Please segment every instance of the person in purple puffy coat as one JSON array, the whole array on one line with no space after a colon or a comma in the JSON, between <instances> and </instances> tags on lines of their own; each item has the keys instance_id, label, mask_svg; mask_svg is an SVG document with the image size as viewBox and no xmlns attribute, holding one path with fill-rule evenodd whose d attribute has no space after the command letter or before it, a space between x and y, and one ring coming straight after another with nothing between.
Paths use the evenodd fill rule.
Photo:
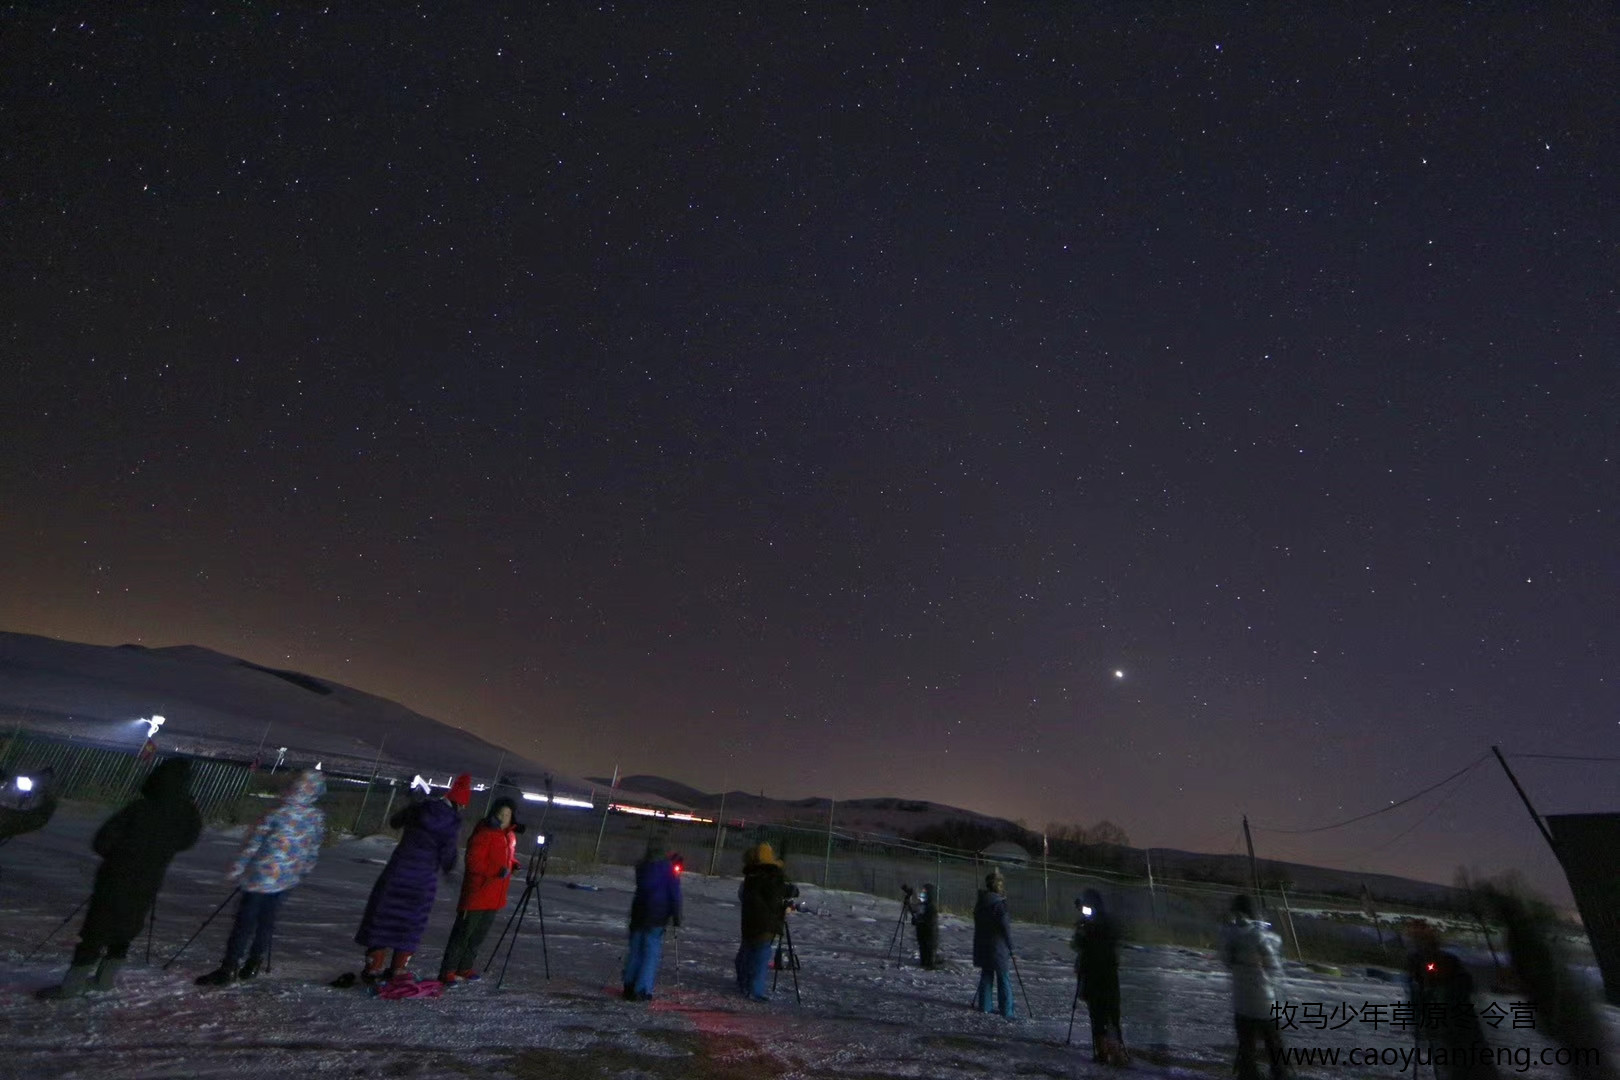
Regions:
<instances>
[{"instance_id":1,"label":"person in purple puffy coat","mask_svg":"<svg viewBox=\"0 0 1620 1080\"><path fill-rule=\"evenodd\" d=\"M366 964L360 979L365 982L411 979L406 968L426 929L436 892L439 875L453 871L459 846L461 819L459 809L467 807L471 796L471 777L466 773L457 777L446 796L427 799L407 807L391 819L390 826L404 830L399 843L372 890L355 941L366 950ZM393 951L392 962L384 973L388 950Z\"/></svg>"}]
</instances>

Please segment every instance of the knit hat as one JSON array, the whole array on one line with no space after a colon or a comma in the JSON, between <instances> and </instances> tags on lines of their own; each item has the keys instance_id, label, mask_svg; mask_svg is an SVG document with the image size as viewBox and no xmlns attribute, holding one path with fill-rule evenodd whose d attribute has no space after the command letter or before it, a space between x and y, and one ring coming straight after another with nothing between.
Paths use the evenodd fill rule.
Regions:
<instances>
[{"instance_id":1,"label":"knit hat","mask_svg":"<svg viewBox=\"0 0 1620 1080\"><path fill-rule=\"evenodd\" d=\"M770 843L763 842L745 852L745 865L768 865L783 866L782 861L776 856Z\"/></svg>"},{"instance_id":2,"label":"knit hat","mask_svg":"<svg viewBox=\"0 0 1620 1080\"><path fill-rule=\"evenodd\" d=\"M470 803L472 786L470 774L462 773L455 778L446 797L454 805L464 808Z\"/></svg>"}]
</instances>

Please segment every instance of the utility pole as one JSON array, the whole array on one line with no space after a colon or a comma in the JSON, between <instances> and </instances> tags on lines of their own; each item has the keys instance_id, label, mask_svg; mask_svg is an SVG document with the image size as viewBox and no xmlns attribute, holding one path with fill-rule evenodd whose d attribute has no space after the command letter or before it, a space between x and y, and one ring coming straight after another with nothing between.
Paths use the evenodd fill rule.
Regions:
<instances>
[{"instance_id":1,"label":"utility pole","mask_svg":"<svg viewBox=\"0 0 1620 1080\"><path fill-rule=\"evenodd\" d=\"M380 761L386 741L386 734L380 741L376 757L374 761L374 768L366 788L361 804L351 828L351 833L357 835L370 794L380 769ZM269 730L267 724L266 735Z\"/></svg>"},{"instance_id":2,"label":"utility pole","mask_svg":"<svg viewBox=\"0 0 1620 1080\"><path fill-rule=\"evenodd\" d=\"M490 812L496 794L496 790L501 784L501 771L504 767L505 752L503 751L499 759L493 780L489 788L484 814L487 818Z\"/></svg>"},{"instance_id":3,"label":"utility pole","mask_svg":"<svg viewBox=\"0 0 1620 1080\"><path fill-rule=\"evenodd\" d=\"M1252 891L1257 903L1263 903L1263 898L1260 892L1260 888L1257 864L1249 823L1245 813L1242 818L1242 826L1245 839L1250 867Z\"/></svg>"},{"instance_id":4,"label":"utility pole","mask_svg":"<svg viewBox=\"0 0 1620 1080\"><path fill-rule=\"evenodd\" d=\"M1151 848L1147 848L1145 854L1148 886L1150 894L1150 908L1154 921L1158 923L1158 916L1155 887L1151 857Z\"/></svg>"},{"instance_id":5,"label":"utility pole","mask_svg":"<svg viewBox=\"0 0 1620 1080\"><path fill-rule=\"evenodd\" d=\"M833 841L833 835L832 830L835 801L829 798L829 811L827 831L826 851L824 861L823 888L828 888L830 870L830 859Z\"/></svg>"},{"instance_id":6,"label":"utility pole","mask_svg":"<svg viewBox=\"0 0 1620 1080\"><path fill-rule=\"evenodd\" d=\"M1498 746L1492 744L1491 749L1501 765L1539 830L1562 865L1562 860L1553 837L1541 816L1538 813L1507 763Z\"/></svg>"},{"instance_id":7,"label":"utility pole","mask_svg":"<svg viewBox=\"0 0 1620 1080\"><path fill-rule=\"evenodd\" d=\"M718 812L715 822L716 830L709 872L709 876L714 876L717 870L718 859L722 843L724 826L725 806L727 792L723 791Z\"/></svg>"}]
</instances>

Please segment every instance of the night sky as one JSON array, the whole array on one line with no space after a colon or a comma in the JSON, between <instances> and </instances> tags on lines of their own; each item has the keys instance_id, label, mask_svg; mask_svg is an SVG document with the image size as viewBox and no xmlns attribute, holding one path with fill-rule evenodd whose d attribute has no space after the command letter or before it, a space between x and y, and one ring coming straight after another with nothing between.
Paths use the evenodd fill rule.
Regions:
<instances>
[{"instance_id":1,"label":"night sky","mask_svg":"<svg viewBox=\"0 0 1620 1080\"><path fill-rule=\"evenodd\" d=\"M0 628L105 644L197 644L381 693L576 774L647 773L781 797L924 797L1041 824L1116 820L1137 844L1236 851L1241 813L1272 829L1324 826L1399 801L1489 753L1620 756L1620 258L1620 90L1611 10L1596 4L1333 9L1179 4L837 7L493 4L120 12L106 5L10 5L0 43ZM1551 858L1493 758L1434 793L1352 826L1299 836L1256 829L1259 854L1449 880L1458 864L1557 879ZM1517 757L1515 767L1544 812L1620 810L1620 764Z\"/></svg>"}]
</instances>

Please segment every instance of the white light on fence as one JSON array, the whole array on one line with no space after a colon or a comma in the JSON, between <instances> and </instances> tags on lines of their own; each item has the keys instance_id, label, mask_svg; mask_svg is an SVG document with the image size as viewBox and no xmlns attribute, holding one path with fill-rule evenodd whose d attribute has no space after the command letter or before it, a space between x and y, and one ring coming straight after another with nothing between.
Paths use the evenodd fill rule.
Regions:
<instances>
[{"instance_id":1,"label":"white light on fence","mask_svg":"<svg viewBox=\"0 0 1620 1080\"><path fill-rule=\"evenodd\" d=\"M547 795L531 792L523 792L522 795L525 800L530 801L543 802L548 801Z\"/></svg>"}]
</instances>

